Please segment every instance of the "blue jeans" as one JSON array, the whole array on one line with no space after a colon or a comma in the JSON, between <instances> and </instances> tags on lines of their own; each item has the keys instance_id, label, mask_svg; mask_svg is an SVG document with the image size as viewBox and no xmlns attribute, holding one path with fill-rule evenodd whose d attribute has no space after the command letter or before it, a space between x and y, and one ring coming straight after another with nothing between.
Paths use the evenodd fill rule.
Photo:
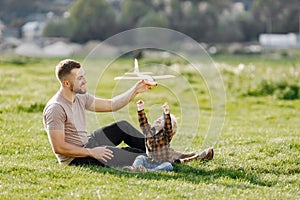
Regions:
<instances>
[{"instance_id":1,"label":"blue jeans","mask_svg":"<svg viewBox=\"0 0 300 200\"><path fill-rule=\"evenodd\" d=\"M143 155L138 155L140 156L137 156L133 164L133 166L137 168L142 165L149 171L173 171L173 167L171 163L169 162L165 162L157 164L155 163L149 162L148 158L147 157Z\"/></svg>"}]
</instances>

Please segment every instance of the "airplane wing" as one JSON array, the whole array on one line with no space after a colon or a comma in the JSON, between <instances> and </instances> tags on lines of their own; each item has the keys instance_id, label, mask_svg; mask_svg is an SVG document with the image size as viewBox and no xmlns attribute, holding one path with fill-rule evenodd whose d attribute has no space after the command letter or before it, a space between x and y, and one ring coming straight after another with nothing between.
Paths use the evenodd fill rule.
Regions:
<instances>
[{"instance_id":1,"label":"airplane wing","mask_svg":"<svg viewBox=\"0 0 300 200\"><path fill-rule=\"evenodd\" d=\"M137 72L139 73L135 72L126 72L125 75L137 75L135 76L144 75L149 75L154 73L151 72Z\"/></svg>"},{"instance_id":2,"label":"airplane wing","mask_svg":"<svg viewBox=\"0 0 300 200\"><path fill-rule=\"evenodd\" d=\"M146 75L141 75L137 76L129 76L115 77L114 80L147 80L151 82L155 82L155 80L152 76Z\"/></svg>"},{"instance_id":3,"label":"airplane wing","mask_svg":"<svg viewBox=\"0 0 300 200\"><path fill-rule=\"evenodd\" d=\"M166 79L175 78L175 76L173 75L161 75L157 76L152 76L152 78L157 79Z\"/></svg>"},{"instance_id":4,"label":"airplane wing","mask_svg":"<svg viewBox=\"0 0 300 200\"><path fill-rule=\"evenodd\" d=\"M114 80L141 80L145 79L151 81L159 80L160 79L164 79L175 78L175 76L173 75L161 75L159 76L129 76L115 77Z\"/></svg>"},{"instance_id":5,"label":"airplane wing","mask_svg":"<svg viewBox=\"0 0 300 200\"><path fill-rule=\"evenodd\" d=\"M139 80L146 79L144 77L140 77L136 76L135 77L129 76L124 76L120 77L115 77L114 80Z\"/></svg>"}]
</instances>

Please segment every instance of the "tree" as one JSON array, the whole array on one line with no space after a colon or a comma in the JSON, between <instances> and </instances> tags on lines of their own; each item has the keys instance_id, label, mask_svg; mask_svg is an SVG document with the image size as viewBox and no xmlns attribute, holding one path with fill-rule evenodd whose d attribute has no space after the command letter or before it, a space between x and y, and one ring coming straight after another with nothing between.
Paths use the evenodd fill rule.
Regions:
<instances>
[{"instance_id":1,"label":"tree","mask_svg":"<svg viewBox=\"0 0 300 200\"><path fill-rule=\"evenodd\" d=\"M203 1L196 1L198 0L190 1L186 1L172 0L170 6L171 4L171 13L169 16L171 28L179 31L186 34L194 39L198 41L210 42L211 41L215 42L222 38L219 36L221 35L220 31L224 31L227 26L223 23L219 23L220 15L222 15L223 11L229 8L230 4L230 0L217 1L219 0ZM218 25L222 25L224 27L218 27Z\"/></svg>"},{"instance_id":2,"label":"tree","mask_svg":"<svg viewBox=\"0 0 300 200\"><path fill-rule=\"evenodd\" d=\"M35 2L37 0L21 0L23 1L15 0L1 0L0 3L0 19L4 21L4 23L5 23L12 26L20 26L24 24L26 22L25 19L28 15L30 13L34 12L37 8Z\"/></svg>"},{"instance_id":3,"label":"tree","mask_svg":"<svg viewBox=\"0 0 300 200\"><path fill-rule=\"evenodd\" d=\"M251 10L253 15L256 22L261 24L262 28L261 32L275 33L298 32L298 24L297 20L299 13L300 5L298 0L275 1L269 0L254 0L253 6Z\"/></svg>"},{"instance_id":4,"label":"tree","mask_svg":"<svg viewBox=\"0 0 300 200\"><path fill-rule=\"evenodd\" d=\"M70 23L68 19L62 19L64 20L49 21L46 25L43 31L43 36L48 37L64 37L68 38L72 35Z\"/></svg>"},{"instance_id":5,"label":"tree","mask_svg":"<svg viewBox=\"0 0 300 200\"><path fill-rule=\"evenodd\" d=\"M70 10L70 17L69 17L72 29L71 40L77 42L85 42L89 40L103 40L112 35L116 32L115 16L113 11L109 4L108 4L106 0L78 0L73 5Z\"/></svg>"},{"instance_id":6,"label":"tree","mask_svg":"<svg viewBox=\"0 0 300 200\"><path fill-rule=\"evenodd\" d=\"M158 27L168 28L168 20L163 12L156 13L154 12L149 12L146 16L142 17L137 24L138 27L151 27L149 26Z\"/></svg>"},{"instance_id":7,"label":"tree","mask_svg":"<svg viewBox=\"0 0 300 200\"><path fill-rule=\"evenodd\" d=\"M147 0L141 0L137 1L133 0L123 0L122 2L121 9L122 15L121 13L120 18L118 21L121 28L122 29L129 29L134 28L136 27L139 20L145 16L150 12L153 11L153 7L151 1Z\"/></svg>"}]
</instances>

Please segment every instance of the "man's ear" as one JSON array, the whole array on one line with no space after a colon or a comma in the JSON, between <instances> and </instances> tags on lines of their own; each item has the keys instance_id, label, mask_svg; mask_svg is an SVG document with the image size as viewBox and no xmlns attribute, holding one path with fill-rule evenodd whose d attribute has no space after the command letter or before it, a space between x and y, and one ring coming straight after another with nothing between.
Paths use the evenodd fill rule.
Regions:
<instances>
[{"instance_id":1,"label":"man's ear","mask_svg":"<svg viewBox=\"0 0 300 200\"><path fill-rule=\"evenodd\" d=\"M63 87L70 87L70 84L68 80L64 79L63 78L62 83Z\"/></svg>"}]
</instances>

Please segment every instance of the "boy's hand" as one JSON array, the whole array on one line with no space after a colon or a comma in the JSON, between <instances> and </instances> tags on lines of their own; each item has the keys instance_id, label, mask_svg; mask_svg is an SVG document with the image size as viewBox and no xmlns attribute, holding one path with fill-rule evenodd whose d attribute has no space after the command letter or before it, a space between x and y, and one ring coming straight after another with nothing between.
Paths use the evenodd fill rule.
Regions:
<instances>
[{"instance_id":1,"label":"boy's hand","mask_svg":"<svg viewBox=\"0 0 300 200\"><path fill-rule=\"evenodd\" d=\"M169 112L169 106L167 102L165 102L163 106L162 106L165 114L168 114Z\"/></svg>"},{"instance_id":2,"label":"boy's hand","mask_svg":"<svg viewBox=\"0 0 300 200\"><path fill-rule=\"evenodd\" d=\"M144 109L144 102L142 100L138 100L140 101L137 101L137 105L138 111L140 111Z\"/></svg>"}]
</instances>

